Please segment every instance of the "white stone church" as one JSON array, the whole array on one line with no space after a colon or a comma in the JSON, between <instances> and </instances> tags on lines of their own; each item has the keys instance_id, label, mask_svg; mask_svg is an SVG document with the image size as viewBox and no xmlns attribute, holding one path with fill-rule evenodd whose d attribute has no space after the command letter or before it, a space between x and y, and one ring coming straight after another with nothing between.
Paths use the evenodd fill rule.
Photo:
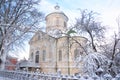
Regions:
<instances>
[{"instance_id":1,"label":"white stone church","mask_svg":"<svg viewBox=\"0 0 120 80\"><path fill-rule=\"evenodd\" d=\"M67 23L69 19L68 18L61 10L60 12L60 8L57 4L55 7L55 11L47 15L45 19L46 21L46 32L41 31L37 31L30 41L29 42L30 48L29 59L30 63L29 64L27 63L21 64L21 66L23 65L27 67L28 70L34 70L38 68L41 72L50 73L56 73L57 71L61 71L62 74L70 74L82 73L81 69L76 66L75 64L75 60L78 56L83 54L83 52L84 52L82 48L83 47L86 46L87 40L86 38L79 36L75 36L69 37L62 33L65 33L67 29ZM78 41L82 46L82 47L78 44ZM81 64L82 66L82 63Z\"/></svg>"}]
</instances>

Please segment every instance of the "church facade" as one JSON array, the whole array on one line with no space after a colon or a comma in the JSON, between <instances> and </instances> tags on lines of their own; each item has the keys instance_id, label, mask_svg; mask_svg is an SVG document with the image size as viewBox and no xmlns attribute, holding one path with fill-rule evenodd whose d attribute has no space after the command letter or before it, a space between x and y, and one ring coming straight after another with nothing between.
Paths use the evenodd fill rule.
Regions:
<instances>
[{"instance_id":1,"label":"church facade","mask_svg":"<svg viewBox=\"0 0 120 80\"><path fill-rule=\"evenodd\" d=\"M75 36L69 37L64 35L65 31L67 30L67 26L68 18L61 10L60 12L60 8L57 4L55 7L55 11L47 15L45 19L46 21L46 32L41 31L37 31L30 41L29 42L30 47L29 60L34 63L39 65L40 66L39 68L41 72L50 73L57 73L55 72L59 71L63 74L71 74L80 73L82 72L80 68L78 68L75 64L75 60L80 54L82 55L84 51L83 50L82 48L84 46L86 46L87 40L86 38L79 36ZM82 45L82 47L81 46L79 45ZM82 66L82 63L81 64Z\"/></svg>"}]
</instances>

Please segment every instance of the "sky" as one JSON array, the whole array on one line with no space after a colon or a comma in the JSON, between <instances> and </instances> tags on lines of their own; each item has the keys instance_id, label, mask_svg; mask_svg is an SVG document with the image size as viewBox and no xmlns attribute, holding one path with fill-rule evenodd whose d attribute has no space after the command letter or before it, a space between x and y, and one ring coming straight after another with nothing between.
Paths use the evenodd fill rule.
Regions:
<instances>
[{"instance_id":1,"label":"sky","mask_svg":"<svg viewBox=\"0 0 120 80\"><path fill-rule=\"evenodd\" d=\"M119 15L120 17L120 0L41 0L41 1L37 7L41 12L45 13L45 15L46 15L52 12L53 10L54 12L54 7L57 3L60 7L60 10L64 12L68 17L69 19L68 26L73 25L75 21L75 17L76 18L80 15L80 11L77 9L83 9L81 10L87 9L89 11L93 11L98 13L101 14L97 16L99 16L99 20L101 21L103 25L105 25L108 30L108 34L106 35L111 36L113 33L114 35L115 30L117 33L118 29L116 21L116 17L117 19ZM26 51L24 55L20 55L19 54L20 58L24 58L24 57L28 58L29 50L29 46L28 48L27 46Z\"/></svg>"},{"instance_id":2,"label":"sky","mask_svg":"<svg viewBox=\"0 0 120 80\"><path fill-rule=\"evenodd\" d=\"M77 18L80 14L79 15L80 11L77 9L87 9L89 11L93 11L98 13L101 15L98 15L98 16L100 20L103 24L104 26L105 24L106 28L110 29L109 32L109 33L113 34L115 30L116 32L118 29L116 21L116 17L117 19L119 15L120 17L120 0L41 0L39 7L40 11L44 12L46 15L50 13L54 10L54 7L57 3L60 7L61 11L62 11L68 16L69 20L68 24L70 25L74 24L72 23L75 22L75 18Z\"/></svg>"}]
</instances>

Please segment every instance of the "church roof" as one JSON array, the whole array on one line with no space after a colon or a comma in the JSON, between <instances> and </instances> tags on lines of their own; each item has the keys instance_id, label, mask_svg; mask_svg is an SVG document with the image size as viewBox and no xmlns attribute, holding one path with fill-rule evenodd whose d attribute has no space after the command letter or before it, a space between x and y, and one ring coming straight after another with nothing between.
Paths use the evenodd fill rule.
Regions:
<instances>
[{"instance_id":1,"label":"church roof","mask_svg":"<svg viewBox=\"0 0 120 80\"><path fill-rule=\"evenodd\" d=\"M42 34L43 37L46 37L43 35L46 35L50 37L55 39L56 38L50 35L45 32L38 30L33 36L30 40L29 43L29 45L31 41L32 43L32 41L36 35Z\"/></svg>"},{"instance_id":2,"label":"church roof","mask_svg":"<svg viewBox=\"0 0 120 80\"><path fill-rule=\"evenodd\" d=\"M21 67L40 67L40 64L39 64L26 60L22 61L19 63L20 68Z\"/></svg>"},{"instance_id":3,"label":"church roof","mask_svg":"<svg viewBox=\"0 0 120 80\"><path fill-rule=\"evenodd\" d=\"M68 22L68 17L64 14L65 13L60 10L60 6L57 4L54 8L55 10L51 13L48 14L45 19L46 21L47 16L51 15L52 14L60 14L64 15L67 19Z\"/></svg>"}]
</instances>

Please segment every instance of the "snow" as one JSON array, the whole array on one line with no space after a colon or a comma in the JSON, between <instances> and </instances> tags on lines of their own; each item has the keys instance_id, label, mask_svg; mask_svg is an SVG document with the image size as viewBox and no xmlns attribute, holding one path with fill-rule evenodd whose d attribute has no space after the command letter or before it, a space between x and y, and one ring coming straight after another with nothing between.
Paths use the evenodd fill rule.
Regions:
<instances>
[{"instance_id":1,"label":"snow","mask_svg":"<svg viewBox=\"0 0 120 80\"><path fill-rule=\"evenodd\" d=\"M100 53L94 52L92 53L90 53L84 57L83 62L83 71L84 71L89 73L87 74L91 76L97 71L98 65L102 67L106 65L107 62L108 64L108 60L109 61L107 57ZM103 71L103 70L102 69L102 71Z\"/></svg>"},{"instance_id":2,"label":"snow","mask_svg":"<svg viewBox=\"0 0 120 80\"><path fill-rule=\"evenodd\" d=\"M109 74L107 73L103 76L106 78L111 78L113 77Z\"/></svg>"},{"instance_id":3,"label":"snow","mask_svg":"<svg viewBox=\"0 0 120 80\"><path fill-rule=\"evenodd\" d=\"M13 79L2 77L0 77L0 80L15 80Z\"/></svg>"}]
</instances>

